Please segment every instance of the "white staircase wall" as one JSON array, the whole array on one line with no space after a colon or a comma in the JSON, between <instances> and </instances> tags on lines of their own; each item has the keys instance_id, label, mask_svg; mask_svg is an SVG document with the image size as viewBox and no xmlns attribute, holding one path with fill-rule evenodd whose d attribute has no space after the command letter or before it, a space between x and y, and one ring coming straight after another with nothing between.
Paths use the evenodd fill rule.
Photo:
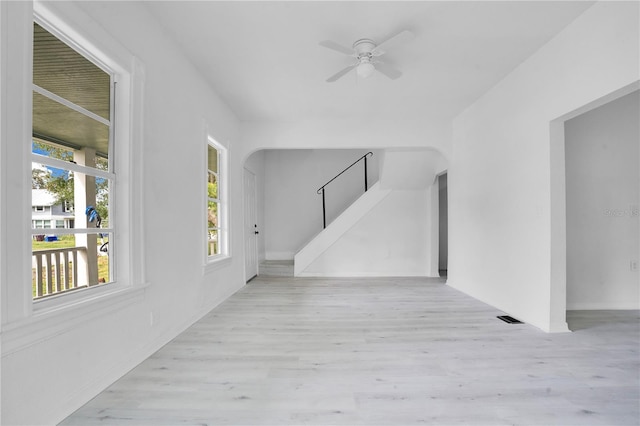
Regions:
<instances>
[{"instance_id":1,"label":"white staircase wall","mask_svg":"<svg viewBox=\"0 0 640 426\"><path fill-rule=\"evenodd\" d=\"M339 216L297 253L294 258L294 272L296 276L304 276L303 271L329 247L335 243L346 232L362 219L372 208L390 194L391 190L381 190L378 182L350 206Z\"/></svg>"},{"instance_id":2,"label":"white staircase wall","mask_svg":"<svg viewBox=\"0 0 640 426\"><path fill-rule=\"evenodd\" d=\"M378 276L437 276L437 255L433 260L433 237L437 242L437 235L431 235L431 188L427 190L384 190L378 185L359 200L295 257L295 275L303 277L355 277Z\"/></svg>"}]
</instances>

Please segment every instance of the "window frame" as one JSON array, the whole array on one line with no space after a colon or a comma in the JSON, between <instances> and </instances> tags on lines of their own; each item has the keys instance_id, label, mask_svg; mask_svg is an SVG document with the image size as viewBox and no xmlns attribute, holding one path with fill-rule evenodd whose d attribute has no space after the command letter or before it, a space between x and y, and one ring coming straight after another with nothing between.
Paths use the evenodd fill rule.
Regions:
<instances>
[{"instance_id":1,"label":"window frame","mask_svg":"<svg viewBox=\"0 0 640 426\"><path fill-rule=\"evenodd\" d=\"M67 108L96 121L108 127L108 166L106 171L93 166L83 165L32 152L30 160L34 163L70 172L79 173L95 180L102 179L107 180L110 194L118 183L117 176L115 172L114 142L115 119L116 115L115 104L118 77L117 71L97 58L85 41L76 39L70 37L35 11L34 10L33 23L38 25L58 40L66 45L82 57L97 67L109 76L109 116L108 120L78 105L67 99L39 86L32 81L32 93L36 93ZM88 221L85 227L77 228L57 228L52 222L44 229L57 229L56 233L68 235L84 236L95 235L94 239L103 234L111 236L116 234L116 227L110 224L116 221L110 221L108 226L99 228L89 226ZM117 281L117 242L113 238L109 238L108 282L104 284L111 284ZM35 303L48 298L91 288L99 283L89 283L85 286L50 294L40 298L33 298ZM110 197L108 205L109 217L117 210L115 197ZM33 135L31 141L38 140L56 147L58 145ZM42 233L38 228L32 228L29 240ZM31 114L34 110L32 105Z\"/></svg>"},{"instance_id":2,"label":"window frame","mask_svg":"<svg viewBox=\"0 0 640 426\"><path fill-rule=\"evenodd\" d=\"M110 171L119 176L118 182L110 192L110 203L117 203L118 208L111 211L109 221L111 228L118 222L120 231L109 244L118 244L117 256L113 256L115 281L107 286L94 286L35 300L31 296L31 287L22 282L16 282L15 286L20 286L21 300L13 300L12 306L18 306L8 314L6 320L14 322L13 331L6 336L10 348L14 343L12 337L22 329L35 327L28 340L36 341L52 332L71 328L73 323L65 320L84 315L86 319L115 310L142 297L147 286L144 261L143 186L142 167L132 167L142 161L144 111L143 107L145 71L142 62L133 55L74 4L34 1L29 23L37 22L70 45L86 57L106 66L115 73L118 91L112 120L118 124L114 129L115 151L112 156L113 166ZM28 84L23 85L24 104L30 105L33 91L31 72L29 68ZM25 257L22 269L25 276L31 271L31 246L23 250ZM32 139L30 120L29 127L22 128L23 138ZM26 155L30 165L24 164L24 169L31 169L30 155ZM58 318L55 326L49 319ZM32 36L25 38L32 44Z\"/></svg>"},{"instance_id":3,"label":"window frame","mask_svg":"<svg viewBox=\"0 0 640 426\"><path fill-rule=\"evenodd\" d=\"M228 206L228 181L229 177L228 168L228 148L216 140L207 132L205 140L205 152L203 164L204 171L203 182L204 201L203 212L203 223L205 227L203 234L205 236L203 245L204 261L206 267L211 267L217 265L222 261L231 257L229 240L230 241ZM214 202L218 204L218 226L214 228L209 228L208 223L208 210L209 202ZM209 173L215 173L218 185L218 194L217 198L210 198L208 191ZM209 255L209 231L216 230L218 234L218 254ZM217 172L213 172L209 169L208 158L208 152L210 146L217 151Z\"/></svg>"}]
</instances>

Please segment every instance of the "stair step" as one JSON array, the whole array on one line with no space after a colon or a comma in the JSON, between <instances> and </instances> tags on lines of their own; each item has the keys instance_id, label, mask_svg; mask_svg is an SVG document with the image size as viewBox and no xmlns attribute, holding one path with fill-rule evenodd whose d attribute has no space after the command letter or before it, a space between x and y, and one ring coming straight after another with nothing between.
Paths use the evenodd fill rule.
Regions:
<instances>
[{"instance_id":1,"label":"stair step","mask_svg":"<svg viewBox=\"0 0 640 426\"><path fill-rule=\"evenodd\" d=\"M259 267L259 275L262 276L290 277L293 277L294 273L294 260L268 260L262 262Z\"/></svg>"}]
</instances>

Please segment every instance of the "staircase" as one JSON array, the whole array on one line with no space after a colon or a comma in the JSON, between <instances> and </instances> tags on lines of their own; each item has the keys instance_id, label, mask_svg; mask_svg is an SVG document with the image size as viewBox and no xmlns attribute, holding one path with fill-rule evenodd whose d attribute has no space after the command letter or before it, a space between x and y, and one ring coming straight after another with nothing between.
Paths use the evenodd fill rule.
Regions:
<instances>
[{"instance_id":1,"label":"staircase","mask_svg":"<svg viewBox=\"0 0 640 426\"><path fill-rule=\"evenodd\" d=\"M438 151L424 150L385 150L380 161L380 180L369 189L366 178L366 155L360 158L318 190L323 199L323 217L325 187L358 162L364 159L365 169L364 193L334 221L328 224L324 220L324 229L306 245L295 254L293 272L296 277L431 276L438 276L437 231L438 227L436 175L446 169L446 161Z\"/></svg>"},{"instance_id":2,"label":"staircase","mask_svg":"<svg viewBox=\"0 0 640 426\"><path fill-rule=\"evenodd\" d=\"M294 260L266 260L259 264L259 276L264 277L294 277Z\"/></svg>"}]
</instances>

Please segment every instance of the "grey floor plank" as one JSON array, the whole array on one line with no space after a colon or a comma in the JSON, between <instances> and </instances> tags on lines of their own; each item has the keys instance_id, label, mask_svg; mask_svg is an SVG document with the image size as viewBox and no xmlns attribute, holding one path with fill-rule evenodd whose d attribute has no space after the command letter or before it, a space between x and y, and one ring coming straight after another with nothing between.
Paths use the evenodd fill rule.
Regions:
<instances>
[{"instance_id":1,"label":"grey floor plank","mask_svg":"<svg viewBox=\"0 0 640 426\"><path fill-rule=\"evenodd\" d=\"M419 424L554 425L636 425L640 423L640 324L638 311L574 311L567 314L572 333L548 334L526 324L507 324L495 318L502 313L445 285L440 280L419 278L302 279L260 276L64 421L62 425L191 425L366 424L377 425Z\"/></svg>"}]
</instances>

